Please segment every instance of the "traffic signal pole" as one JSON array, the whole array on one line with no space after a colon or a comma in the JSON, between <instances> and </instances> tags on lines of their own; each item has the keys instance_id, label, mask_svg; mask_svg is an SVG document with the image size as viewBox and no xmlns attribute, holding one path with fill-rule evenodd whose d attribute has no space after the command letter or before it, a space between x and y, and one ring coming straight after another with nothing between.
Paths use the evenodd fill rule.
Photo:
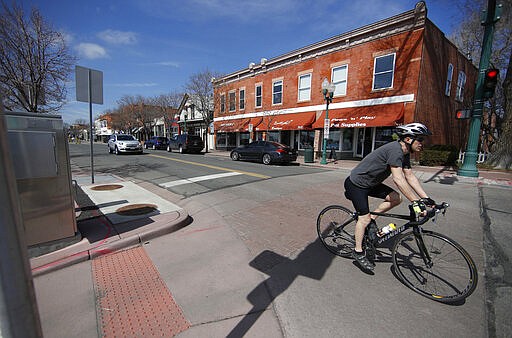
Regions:
<instances>
[{"instance_id":1,"label":"traffic signal pole","mask_svg":"<svg viewBox=\"0 0 512 338\"><path fill-rule=\"evenodd\" d=\"M483 23L484 29L484 34L477 83L475 89L475 95L473 107L473 112L470 124L469 138L462 167L458 171L459 176L478 177L478 171L476 166L476 162L478 155L478 146L480 135L481 122L485 98L484 97L484 90L483 86L485 77L486 69L488 68L491 54L495 24L499 19L499 14L501 7L501 3L497 11L496 4L496 0L488 0L488 8L486 12L486 18Z\"/></svg>"}]
</instances>

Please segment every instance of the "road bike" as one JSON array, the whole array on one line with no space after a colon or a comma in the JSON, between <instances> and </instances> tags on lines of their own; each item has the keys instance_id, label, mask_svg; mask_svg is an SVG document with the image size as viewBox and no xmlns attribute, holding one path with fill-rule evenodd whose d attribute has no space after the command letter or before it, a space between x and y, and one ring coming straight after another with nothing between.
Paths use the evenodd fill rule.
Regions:
<instances>
[{"instance_id":1,"label":"road bike","mask_svg":"<svg viewBox=\"0 0 512 338\"><path fill-rule=\"evenodd\" d=\"M415 212L411 210L410 215L370 212L374 215L399 219L408 221L382 237L377 236L372 240L367 226L363 241L363 247L370 261L375 261L377 255L384 256L380 248L393 245L391 251L393 267L396 276L407 286L424 297L444 303L454 303L459 302L470 296L475 289L478 281L476 265L471 257L463 247L453 240L442 234L428 230L424 230L422 226L431 218L435 223L438 213L445 214L449 205L444 202L433 207L424 216L417 218ZM317 219L317 230L320 240L327 249L338 256L352 258L351 253L355 246L355 227L358 217L357 213L339 205L331 205L322 210ZM395 238L394 244L390 240Z\"/></svg>"}]
</instances>

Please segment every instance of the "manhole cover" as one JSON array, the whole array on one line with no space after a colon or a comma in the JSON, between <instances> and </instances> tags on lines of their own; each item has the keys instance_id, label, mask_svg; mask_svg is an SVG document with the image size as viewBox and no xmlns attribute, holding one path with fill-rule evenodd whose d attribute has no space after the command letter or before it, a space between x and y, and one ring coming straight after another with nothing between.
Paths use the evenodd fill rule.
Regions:
<instances>
[{"instance_id":1,"label":"manhole cover","mask_svg":"<svg viewBox=\"0 0 512 338\"><path fill-rule=\"evenodd\" d=\"M116 184L110 184L106 185L103 185L91 187L91 190L102 191L106 191L119 189L123 187L122 185Z\"/></svg>"},{"instance_id":2,"label":"manhole cover","mask_svg":"<svg viewBox=\"0 0 512 338\"><path fill-rule=\"evenodd\" d=\"M125 206L118 209L116 211L117 214L125 216L134 216L146 214L153 212L157 210L157 206L152 204L132 204Z\"/></svg>"}]
</instances>

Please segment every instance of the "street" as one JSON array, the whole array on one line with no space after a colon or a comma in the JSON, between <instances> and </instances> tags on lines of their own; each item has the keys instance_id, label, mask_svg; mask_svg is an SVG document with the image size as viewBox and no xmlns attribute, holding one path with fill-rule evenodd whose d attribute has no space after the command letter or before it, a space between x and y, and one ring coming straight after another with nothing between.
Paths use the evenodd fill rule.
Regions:
<instances>
[{"instance_id":1,"label":"street","mask_svg":"<svg viewBox=\"0 0 512 338\"><path fill-rule=\"evenodd\" d=\"M96 144L95 169L98 173L107 172L138 183L153 192L171 191L174 201L189 212L194 222L178 232L153 239L143 246L192 326L179 337L269 336L266 331L276 327L284 337L427 336L441 336L487 337L483 242L483 223L480 217L479 187L474 184L434 179L434 175L424 173L420 179L426 189L436 201L448 201L451 206L446 215L426 228L445 234L458 242L471 254L478 268L479 282L475 291L463 304L447 305L428 300L407 288L393 274L390 261L378 262L373 276L362 273L350 260L334 256L319 243L316 236L316 218L321 209L330 204L352 205L343 197L342 183L349 170L334 170L303 166L265 166L261 163L233 162L228 157L180 154L147 150L145 155L109 155L105 148ZM71 162L86 171L88 164L88 146L70 145ZM485 192L506 197L493 200L493 209L505 210L512 190L500 187L486 186ZM220 177L193 182L192 178L203 177L236 171L243 174ZM261 283L247 285L247 277L259 274ZM395 211L406 211L405 203Z\"/></svg>"}]
</instances>

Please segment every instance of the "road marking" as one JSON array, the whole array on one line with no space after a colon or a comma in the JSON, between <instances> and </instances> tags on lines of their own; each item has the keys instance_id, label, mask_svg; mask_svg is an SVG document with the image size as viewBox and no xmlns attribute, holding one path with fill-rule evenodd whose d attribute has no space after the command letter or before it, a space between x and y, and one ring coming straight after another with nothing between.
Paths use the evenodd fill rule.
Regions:
<instances>
[{"instance_id":1,"label":"road marking","mask_svg":"<svg viewBox=\"0 0 512 338\"><path fill-rule=\"evenodd\" d=\"M205 164L189 161L173 158L163 156L159 155L150 154L149 156L165 159L188 164L206 167L208 168L215 169L223 171L233 172L233 169L220 167L211 165ZM256 177L264 179L268 179L272 177L260 174L250 172L240 171L236 171L239 173L249 176Z\"/></svg>"},{"instance_id":2,"label":"road marking","mask_svg":"<svg viewBox=\"0 0 512 338\"><path fill-rule=\"evenodd\" d=\"M238 172L228 172L226 173L216 174L201 176L173 181L168 182L159 184L159 185L163 187L168 188L180 185L193 183L203 181L232 176L238 175L242 175L242 173Z\"/></svg>"}]
</instances>

